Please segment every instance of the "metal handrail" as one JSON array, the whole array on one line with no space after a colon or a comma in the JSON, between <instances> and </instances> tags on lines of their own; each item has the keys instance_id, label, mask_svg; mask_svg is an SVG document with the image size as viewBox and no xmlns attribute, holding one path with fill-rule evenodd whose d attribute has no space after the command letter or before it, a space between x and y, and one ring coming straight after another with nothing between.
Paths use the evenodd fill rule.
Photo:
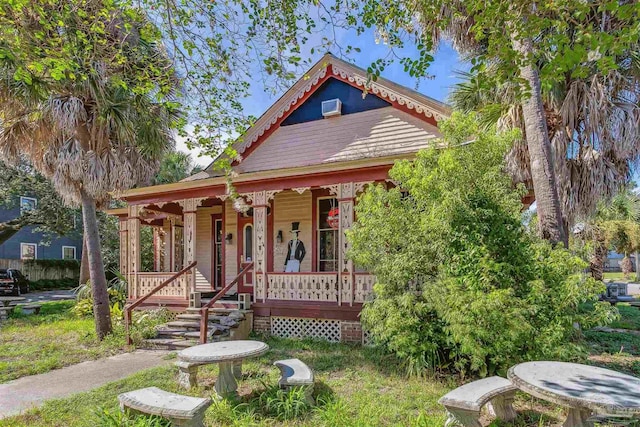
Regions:
<instances>
[{"instance_id":1,"label":"metal handrail","mask_svg":"<svg viewBox=\"0 0 640 427\"><path fill-rule=\"evenodd\" d=\"M205 305L201 308L200 312L201 316L200 323L200 344L206 344L207 340L208 324L208 309L212 307L214 303L220 300L233 286L237 284L242 276L243 276L253 267L254 263L252 262L243 268L237 276L217 294Z\"/></svg>"},{"instance_id":2,"label":"metal handrail","mask_svg":"<svg viewBox=\"0 0 640 427\"><path fill-rule=\"evenodd\" d=\"M132 344L130 333L131 320L131 314L132 310L141 304L151 296L186 273L197 265L197 261L195 261L189 265L178 272L151 290L150 292L134 301L133 303L125 305L124 310L124 316L126 337L128 346Z\"/></svg>"}]
</instances>

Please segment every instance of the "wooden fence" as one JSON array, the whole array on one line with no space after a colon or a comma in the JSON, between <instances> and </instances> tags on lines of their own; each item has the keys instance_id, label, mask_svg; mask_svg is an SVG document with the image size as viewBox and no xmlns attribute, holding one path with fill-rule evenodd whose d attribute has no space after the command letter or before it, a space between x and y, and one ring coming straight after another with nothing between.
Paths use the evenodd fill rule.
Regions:
<instances>
[{"instance_id":1,"label":"wooden fence","mask_svg":"<svg viewBox=\"0 0 640 427\"><path fill-rule=\"evenodd\" d=\"M50 280L55 280L69 278L77 278L79 273L78 268L66 268L58 266L45 266L14 259L0 259L0 269L19 269L24 275L28 277L30 281L36 281L45 279Z\"/></svg>"}]
</instances>

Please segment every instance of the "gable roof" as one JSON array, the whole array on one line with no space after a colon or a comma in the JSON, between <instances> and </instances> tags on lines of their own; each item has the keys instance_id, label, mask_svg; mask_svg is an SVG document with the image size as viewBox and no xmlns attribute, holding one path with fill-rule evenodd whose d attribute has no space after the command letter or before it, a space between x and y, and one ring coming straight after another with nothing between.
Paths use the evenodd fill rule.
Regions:
<instances>
[{"instance_id":1,"label":"gable roof","mask_svg":"<svg viewBox=\"0 0 640 427\"><path fill-rule=\"evenodd\" d=\"M274 132L247 157L233 169L237 174L315 165L371 158L394 157L398 158L428 147L440 134L436 127L401 110L389 106L348 115L344 115L325 120L309 121L277 128Z\"/></svg>"},{"instance_id":2,"label":"gable roof","mask_svg":"<svg viewBox=\"0 0 640 427\"><path fill-rule=\"evenodd\" d=\"M363 69L338 58L328 52L317 63L268 109L244 135L235 142L232 146L240 157L240 164L264 140L279 127L280 123L305 102L308 97L329 78L335 78L361 89L391 103L393 107L401 109L434 125L440 120L449 116L451 110L447 105L420 93L380 77L375 81L368 82L367 72ZM213 168L215 160L205 170L209 176L217 175Z\"/></svg>"}]
</instances>

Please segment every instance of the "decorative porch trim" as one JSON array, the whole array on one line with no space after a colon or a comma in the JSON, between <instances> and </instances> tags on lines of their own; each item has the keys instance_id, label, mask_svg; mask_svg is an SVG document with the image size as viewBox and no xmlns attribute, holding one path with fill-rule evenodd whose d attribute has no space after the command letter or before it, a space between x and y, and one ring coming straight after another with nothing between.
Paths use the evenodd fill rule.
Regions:
<instances>
[{"instance_id":1,"label":"decorative porch trim","mask_svg":"<svg viewBox=\"0 0 640 427\"><path fill-rule=\"evenodd\" d=\"M292 188L291 190L296 192L301 195L306 191L311 189L309 188L311 187L298 187L296 188Z\"/></svg>"}]
</instances>

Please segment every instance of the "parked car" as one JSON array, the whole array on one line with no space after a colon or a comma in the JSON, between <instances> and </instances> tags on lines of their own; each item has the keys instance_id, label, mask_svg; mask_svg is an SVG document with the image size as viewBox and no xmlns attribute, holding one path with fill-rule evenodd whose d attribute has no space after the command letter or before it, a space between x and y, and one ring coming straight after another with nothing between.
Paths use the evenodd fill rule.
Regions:
<instances>
[{"instance_id":1,"label":"parked car","mask_svg":"<svg viewBox=\"0 0 640 427\"><path fill-rule=\"evenodd\" d=\"M0 269L0 294L20 296L23 293L29 293L29 282L26 276L24 276L18 269Z\"/></svg>"}]
</instances>

